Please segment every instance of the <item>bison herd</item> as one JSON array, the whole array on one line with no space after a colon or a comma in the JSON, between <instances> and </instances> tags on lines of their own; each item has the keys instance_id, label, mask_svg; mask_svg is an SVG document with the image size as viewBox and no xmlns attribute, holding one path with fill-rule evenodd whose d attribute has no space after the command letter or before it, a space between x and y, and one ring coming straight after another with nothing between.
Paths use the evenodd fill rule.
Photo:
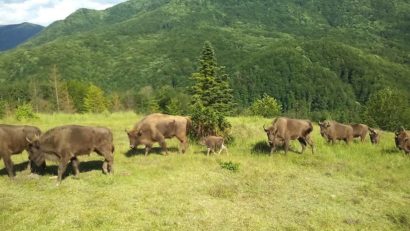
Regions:
<instances>
[{"instance_id":1,"label":"bison herd","mask_svg":"<svg viewBox=\"0 0 410 231\"><path fill-rule=\"evenodd\" d=\"M0 125L0 156L3 160L9 177L15 177L11 155L20 153L27 150L29 158L27 169L31 169L32 164L39 168L44 170L46 160L58 162L58 173L57 182L60 182L69 162L73 165L74 176L79 174L79 161L77 156L89 154L95 152L104 158L102 169L105 174L113 173L114 150L113 135L109 128L88 126L70 125L55 127L42 134L39 128L32 126ZM140 145L145 145L145 155L148 154L154 143L158 142L164 153L168 153L165 140L175 137L180 141L179 151L184 153L188 146L188 133L191 126L191 121L189 117L167 115L158 113L154 113L145 117L136 124L132 130L126 132L128 136L131 150ZM282 146L287 154L291 140L298 140L302 147L302 154L308 145L314 154L314 143L310 136L313 130L312 122L308 120L293 119L284 117L280 117L273 120L272 124L268 127L263 126L268 138L268 143L272 154L278 146ZM372 144L379 144L380 132L362 124L347 125L332 121L319 122L321 136L328 142L333 144L340 139L348 144L355 138L359 138L363 142L368 133ZM201 139L201 143L207 147L207 156L211 151L220 153L224 149L228 155L228 150L224 144L224 138L216 136L209 136ZM395 133L395 141L396 147L410 154L410 132L403 128Z\"/></svg>"}]
</instances>

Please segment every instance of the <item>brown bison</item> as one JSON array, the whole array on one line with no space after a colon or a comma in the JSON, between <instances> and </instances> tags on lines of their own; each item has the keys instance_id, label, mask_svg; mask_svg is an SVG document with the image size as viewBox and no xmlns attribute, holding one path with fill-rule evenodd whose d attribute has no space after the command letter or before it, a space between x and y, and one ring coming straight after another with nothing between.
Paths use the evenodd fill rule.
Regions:
<instances>
[{"instance_id":1,"label":"brown bison","mask_svg":"<svg viewBox=\"0 0 410 231\"><path fill-rule=\"evenodd\" d=\"M353 129L353 138L361 137L360 138L361 142L365 142L364 141L368 133L369 129L367 125L363 124L352 124L351 126Z\"/></svg>"},{"instance_id":2,"label":"brown bison","mask_svg":"<svg viewBox=\"0 0 410 231\"><path fill-rule=\"evenodd\" d=\"M395 140L396 148L397 146L400 150L404 150L406 154L410 153L410 131L406 131L403 127L402 129L396 132L395 133Z\"/></svg>"},{"instance_id":3,"label":"brown bison","mask_svg":"<svg viewBox=\"0 0 410 231\"><path fill-rule=\"evenodd\" d=\"M50 160L59 162L58 173L58 182L61 182L63 175L70 160L72 164L75 176L78 176L79 172L79 162L76 156L89 154L95 152L105 158L102 168L104 173L111 173L113 170L114 149L112 132L108 128L102 127L94 127L74 125L67 125L50 129L38 138L30 140L30 151L32 152L33 160L37 165L41 163L45 160Z\"/></svg>"},{"instance_id":4,"label":"brown bison","mask_svg":"<svg viewBox=\"0 0 410 231\"><path fill-rule=\"evenodd\" d=\"M298 140L302 146L302 150L301 153L303 153L308 144L312 149L312 154L314 151L314 146L312 141L308 135L313 131L313 127L312 123L308 120L291 119L283 117L280 117L275 119L270 127L264 129L268 137L268 141L271 147L271 154L276 150L277 145L283 143L285 154L288 152L290 140Z\"/></svg>"},{"instance_id":5,"label":"brown bison","mask_svg":"<svg viewBox=\"0 0 410 231\"><path fill-rule=\"evenodd\" d=\"M188 145L188 139L187 135L191 122L188 117L167 115L158 113L154 113L149 115L145 117L137 123L131 131L126 131L130 142L130 148L132 149L137 148L138 145L145 145L145 157L152 147L153 143L158 142L162 148L166 155L168 153L166 144L165 139L169 139L175 137L180 141L179 152L185 153Z\"/></svg>"},{"instance_id":6,"label":"brown bison","mask_svg":"<svg viewBox=\"0 0 410 231\"><path fill-rule=\"evenodd\" d=\"M0 159L2 158L8 173L9 177L14 177L15 173L13 169L13 163L11 159L11 155L15 154L19 154L25 150L29 152L29 158L28 169L31 165L31 154L29 151L29 143L26 138L31 139L42 134L39 128L32 126L2 125L1 123L0 128Z\"/></svg>"},{"instance_id":7,"label":"brown bison","mask_svg":"<svg viewBox=\"0 0 410 231\"><path fill-rule=\"evenodd\" d=\"M369 136L372 144L378 144L380 141L380 131L374 130L376 129L369 128Z\"/></svg>"},{"instance_id":8,"label":"brown bison","mask_svg":"<svg viewBox=\"0 0 410 231\"><path fill-rule=\"evenodd\" d=\"M208 157L211 150L215 155L215 152L218 148L218 155L224 150L226 151L227 155L229 155L227 147L224 144L224 138L219 136L208 136L204 138L200 142L203 146L204 144L207 148L207 155Z\"/></svg>"},{"instance_id":9,"label":"brown bison","mask_svg":"<svg viewBox=\"0 0 410 231\"><path fill-rule=\"evenodd\" d=\"M336 140L343 140L348 144L352 141L353 137L353 130L352 126L343 124L333 121L325 121L323 122L319 122L321 136L325 138L328 142L332 142L332 144L334 144Z\"/></svg>"}]
</instances>

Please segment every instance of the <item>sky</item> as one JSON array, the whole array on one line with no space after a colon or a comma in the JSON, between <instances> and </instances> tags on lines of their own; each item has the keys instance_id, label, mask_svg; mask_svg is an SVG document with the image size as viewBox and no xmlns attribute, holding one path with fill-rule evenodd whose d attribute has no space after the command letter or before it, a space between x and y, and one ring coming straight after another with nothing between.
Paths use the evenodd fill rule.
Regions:
<instances>
[{"instance_id":1,"label":"sky","mask_svg":"<svg viewBox=\"0 0 410 231\"><path fill-rule=\"evenodd\" d=\"M57 20L63 19L78 9L83 8L102 10L127 0L0 0L0 25L17 24L25 22L28 22L41 25L46 26Z\"/></svg>"}]
</instances>

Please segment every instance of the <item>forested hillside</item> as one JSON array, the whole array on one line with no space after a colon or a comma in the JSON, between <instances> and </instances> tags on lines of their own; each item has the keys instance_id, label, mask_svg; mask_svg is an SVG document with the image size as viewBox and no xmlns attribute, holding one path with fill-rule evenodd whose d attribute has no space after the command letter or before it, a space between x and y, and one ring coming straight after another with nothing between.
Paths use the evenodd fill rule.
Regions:
<instances>
[{"instance_id":1,"label":"forested hillside","mask_svg":"<svg viewBox=\"0 0 410 231\"><path fill-rule=\"evenodd\" d=\"M32 37L41 31L43 28L42 26L29 23L20 23L22 24L4 25L0 25L0 51L4 51L15 47L24 42L28 39Z\"/></svg>"},{"instance_id":2,"label":"forested hillside","mask_svg":"<svg viewBox=\"0 0 410 231\"><path fill-rule=\"evenodd\" d=\"M40 34L20 48L0 55L0 97L11 102L41 102L40 110L53 110L46 102L53 102L53 89L49 87L51 70L55 64L62 82L66 81L67 88L75 104L80 100L82 85L92 83L103 89L127 109L141 107L141 96L151 97L151 92L185 92L190 83L190 76L197 68L197 60L204 41L210 41L214 46L219 64L225 66L230 77L238 107L246 107L265 93L275 97L281 102L284 111L299 116L337 114L344 120L356 120L355 114L369 99L372 94L386 87L400 90L408 102L410 88L410 2L406 0L367 0L363 1L345 0L259 0L255 1L235 0L192 0L188 1L174 0L132 0L103 11L80 9L65 20L53 23Z\"/></svg>"}]
</instances>

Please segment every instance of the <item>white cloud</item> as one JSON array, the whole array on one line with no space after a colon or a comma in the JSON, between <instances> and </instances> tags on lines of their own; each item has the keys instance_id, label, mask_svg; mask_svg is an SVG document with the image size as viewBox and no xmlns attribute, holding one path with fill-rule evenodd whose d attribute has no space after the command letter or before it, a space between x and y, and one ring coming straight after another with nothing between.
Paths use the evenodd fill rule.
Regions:
<instances>
[{"instance_id":1,"label":"white cloud","mask_svg":"<svg viewBox=\"0 0 410 231\"><path fill-rule=\"evenodd\" d=\"M86 8L100 10L108 8L118 3L126 1L124 0L19 0L15 1L7 0L0 0L0 25L15 24L25 22L30 22L46 26L54 21L63 19L65 18L79 8Z\"/></svg>"}]
</instances>

